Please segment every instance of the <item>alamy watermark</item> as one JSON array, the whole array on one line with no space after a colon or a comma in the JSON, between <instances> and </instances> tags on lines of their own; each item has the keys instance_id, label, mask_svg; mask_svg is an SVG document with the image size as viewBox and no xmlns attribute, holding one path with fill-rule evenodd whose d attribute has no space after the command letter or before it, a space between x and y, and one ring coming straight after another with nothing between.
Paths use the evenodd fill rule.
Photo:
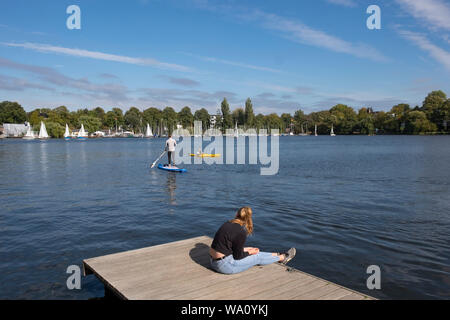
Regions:
<instances>
[{"instance_id":1,"label":"alamy watermark","mask_svg":"<svg viewBox=\"0 0 450 320\"><path fill-rule=\"evenodd\" d=\"M227 129L224 136L219 129L209 129L203 134L201 121L195 121L194 126L194 137L192 146L191 133L186 129L177 129L172 134L174 138L183 137L177 146L175 156L176 163L191 164L200 164L205 163L209 165L214 164L246 164L248 149L248 164L253 165L261 164L260 175L274 175L278 173L279 167L279 129L271 129L271 135L268 135L267 130L260 129L258 135L256 129L248 129L237 134L235 130L231 129ZM193 157L190 155L198 151L202 154L220 154L220 157ZM203 142L210 142L204 149ZM225 160L223 156L225 150ZM268 151L270 144L270 153Z\"/></svg>"},{"instance_id":2,"label":"alamy watermark","mask_svg":"<svg viewBox=\"0 0 450 320\"><path fill-rule=\"evenodd\" d=\"M79 6L75 5L71 5L67 7L66 12L66 13L71 15L66 19L66 25L69 30L77 29L81 29L81 10Z\"/></svg>"},{"instance_id":3,"label":"alamy watermark","mask_svg":"<svg viewBox=\"0 0 450 320\"><path fill-rule=\"evenodd\" d=\"M373 290L375 289L380 290L381 288L381 270L379 266L377 265L371 265L367 268L366 273L370 275L366 281L366 285L369 290Z\"/></svg>"},{"instance_id":4,"label":"alamy watermark","mask_svg":"<svg viewBox=\"0 0 450 320\"><path fill-rule=\"evenodd\" d=\"M366 25L369 30L375 30L373 29L380 30L381 28L381 10L379 6L377 5L371 5L367 8L366 13L368 14L372 14L367 18Z\"/></svg>"},{"instance_id":5,"label":"alamy watermark","mask_svg":"<svg viewBox=\"0 0 450 320\"><path fill-rule=\"evenodd\" d=\"M79 266L77 265L71 265L67 267L66 273L71 275L66 279L66 285L69 290L73 290L75 289L80 290L81 288L81 270Z\"/></svg>"}]
</instances>

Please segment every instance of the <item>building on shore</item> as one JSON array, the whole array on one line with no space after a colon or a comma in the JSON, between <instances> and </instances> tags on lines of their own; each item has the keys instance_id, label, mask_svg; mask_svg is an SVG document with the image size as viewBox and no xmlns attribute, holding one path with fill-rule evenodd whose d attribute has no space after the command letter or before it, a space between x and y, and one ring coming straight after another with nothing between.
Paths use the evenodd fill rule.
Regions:
<instances>
[{"instance_id":1,"label":"building on shore","mask_svg":"<svg viewBox=\"0 0 450 320\"><path fill-rule=\"evenodd\" d=\"M3 135L6 137L13 137L18 138L24 136L27 132L28 129L30 125L27 121L23 124L10 124L4 123L3 126Z\"/></svg>"}]
</instances>

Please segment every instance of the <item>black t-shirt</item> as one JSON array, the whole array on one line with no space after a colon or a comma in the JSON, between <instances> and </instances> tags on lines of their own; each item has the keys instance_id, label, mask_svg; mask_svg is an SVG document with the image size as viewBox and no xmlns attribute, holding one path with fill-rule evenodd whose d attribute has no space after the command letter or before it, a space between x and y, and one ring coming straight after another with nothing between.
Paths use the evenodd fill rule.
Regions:
<instances>
[{"instance_id":1,"label":"black t-shirt","mask_svg":"<svg viewBox=\"0 0 450 320\"><path fill-rule=\"evenodd\" d=\"M246 228L236 223L232 223L228 221L223 224L216 233L213 241L211 247L215 250L227 256L233 254L234 260L239 260L248 256L250 254L243 251L247 235Z\"/></svg>"}]
</instances>

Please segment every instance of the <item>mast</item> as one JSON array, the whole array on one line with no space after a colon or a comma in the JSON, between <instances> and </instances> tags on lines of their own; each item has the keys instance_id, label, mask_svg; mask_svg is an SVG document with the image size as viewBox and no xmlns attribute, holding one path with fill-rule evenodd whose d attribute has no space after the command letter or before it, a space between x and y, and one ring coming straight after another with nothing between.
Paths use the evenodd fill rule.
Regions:
<instances>
[{"instance_id":1,"label":"mast","mask_svg":"<svg viewBox=\"0 0 450 320\"><path fill-rule=\"evenodd\" d=\"M78 134L79 137L85 137L86 135L83 123L81 126L81 128Z\"/></svg>"},{"instance_id":2,"label":"mast","mask_svg":"<svg viewBox=\"0 0 450 320\"><path fill-rule=\"evenodd\" d=\"M69 128L67 124L66 123L66 127L64 137L66 138L70 136Z\"/></svg>"},{"instance_id":3,"label":"mast","mask_svg":"<svg viewBox=\"0 0 450 320\"><path fill-rule=\"evenodd\" d=\"M49 138L45 125L41 120L41 125L39 134L39 138L44 139Z\"/></svg>"}]
</instances>

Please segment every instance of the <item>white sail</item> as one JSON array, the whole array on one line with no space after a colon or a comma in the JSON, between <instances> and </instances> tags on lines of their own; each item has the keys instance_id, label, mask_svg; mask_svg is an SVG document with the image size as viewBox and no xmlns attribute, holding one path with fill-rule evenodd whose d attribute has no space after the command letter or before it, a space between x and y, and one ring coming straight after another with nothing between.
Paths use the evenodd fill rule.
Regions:
<instances>
[{"instance_id":1,"label":"white sail","mask_svg":"<svg viewBox=\"0 0 450 320\"><path fill-rule=\"evenodd\" d=\"M238 137L239 136L237 122L235 124L235 137Z\"/></svg>"},{"instance_id":2,"label":"white sail","mask_svg":"<svg viewBox=\"0 0 450 320\"><path fill-rule=\"evenodd\" d=\"M22 138L25 139L35 139L34 133L33 133L31 125L29 125L27 131L26 135Z\"/></svg>"},{"instance_id":3,"label":"white sail","mask_svg":"<svg viewBox=\"0 0 450 320\"><path fill-rule=\"evenodd\" d=\"M86 137L87 135L84 128L84 126L82 123L81 128L78 134L78 137Z\"/></svg>"},{"instance_id":4,"label":"white sail","mask_svg":"<svg viewBox=\"0 0 450 320\"><path fill-rule=\"evenodd\" d=\"M45 125L41 120L41 125L39 134L39 138L41 139L45 139L49 138L49 136L46 129Z\"/></svg>"},{"instance_id":5,"label":"white sail","mask_svg":"<svg viewBox=\"0 0 450 320\"><path fill-rule=\"evenodd\" d=\"M336 136L334 133L333 126L332 124L331 132L330 135L332 136Z\"/></svg>"},{"instance_id":6,"label":"white sail","mask_svg":"<svg viewBox=\"0 0 450 320\"><path fill-rule=\"evenodd\" d=\"M148 123L147 122L146 137L152 137L153 135L152 131Z\"/></svg>"},{"instance_id":7,"label":"white sail","mask_svg":"<svg viewBox=\"0 0 450 320\"><path fill-rule=\"evenodd\" d=\"M317 125L315 125L315 136L318 136L317 131Z\"/></svg>"},{"instance_id":8,"label":"white sail","mask_svg":"<svg viewBox=\"0 0 450 320\"><path fill-rule=\"evenodd\" d=\"M66 123L66 127L64 135L65 138L70 137L70 134L68 125Z\"/></svg>"}]
</instances>

